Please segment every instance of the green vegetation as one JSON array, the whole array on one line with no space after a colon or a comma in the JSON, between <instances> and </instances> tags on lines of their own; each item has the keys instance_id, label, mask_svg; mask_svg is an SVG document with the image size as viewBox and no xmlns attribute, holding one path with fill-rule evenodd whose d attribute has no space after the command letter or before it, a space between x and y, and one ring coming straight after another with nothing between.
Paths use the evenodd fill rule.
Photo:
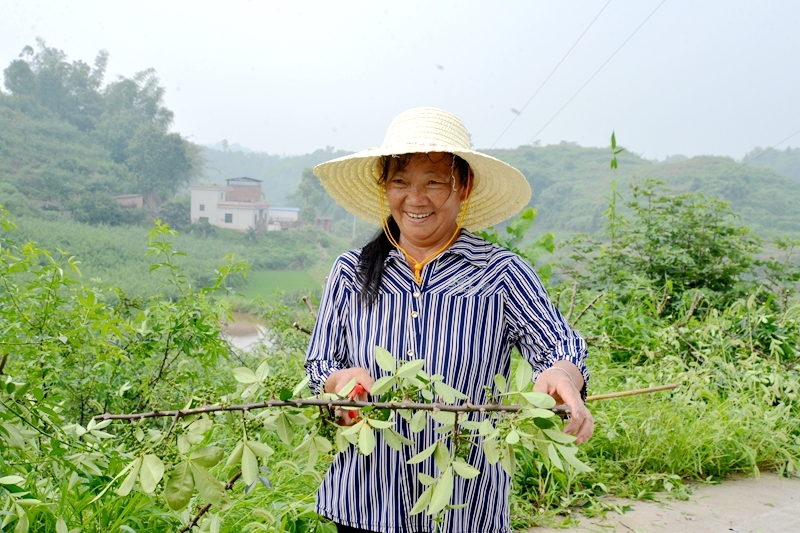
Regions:
<instances>
[{"instance_id":1,"label":"green vegetation","mask_svg":"<svg viewBox=\"0 0 800 533\"><path fill-rule=\"evenodd\" d=\"M228 411L234 403L296 398L302 391L302 359L314 318L305 305L284 300L265 305L260 311L269 327L271 344L250 353L232 353L220 336L219 325L229 309L219 295L243 266L230 258L209 277L206 289L190 284L177 263L183 259L175 249L181 238L160 225L150 230L145 250L161 280L175 288L171 300L114 298L101 284L80 282L75 259L23 243L9 219L3 217L0 259L0 353L5 354L0 382L0 437L5 449L0 467L0 489L10 526L20 531L65 531L80 526L85 531L181 529L195 518L202 528L224 531L331 531L313 512L313 493L335 449L355 443L364 454L370 452L372 430L389 431L384 410L363 408L364 424L348 435L326 422L325 411L292 406ZM473 428L486 438L519 443L511 456L506 445L487 451L513 473L512 516L516 529L548 522L579 504L585 512L604 512L603 494L653 499L659 491L685 496L687 480L710 481L735 473L772 469L784 475L800 475L800 305L797 298L800 267L793 255L800 242L786 239L778 242L786 257L759 260L760 244L721 201L700 194L672 194L655 181L638 183L631 197L611 189L599 236L578 236L566 245L575 258L566 268L549 265L564 281L549 288L558 305L591 344L592 393L606 393L676 382L676 390L591 404L597 423L596 435L573 456L567 440L556 455L547 447L559 438L548 418L521 418L498 415L491 426ZM552 235L526 247L521 244L536 218L531 209L500 231L488 230L486 237L520 252L537 265L554 249ZM433 488L417 508L446 513L450 475L472 476L456 445L450 455L438 454L439 478L422 479ZM97 414L200 408L222 403L215 413L109 423L92 419ZM418 381L406 379L419 369L402 367L378 386L388 394L423 394ZM516 358L512 391L529 386L530 370ZM436 382L432 389L446 401L454 401L458 393ZM381 366L392 367L390 354L380 354ZM545 407L536 396L514 398ZM588 472L575 458L593 467Z\"/></svg>"},{"instance_id":2,"label":"green vegetation","mask_svg":"<svg viewBox=\"0 0 800 533\"><path fill-rule=\"evenodd\" d=\"M800 148L792 148L788 147L783 150L778 150L771 148L765 149L758 147L747 153L743 158L743 161L749 161L749 165L759 167L769 168L797 181L800 181Z\"/></svg>"},{"instance_id":3,"label":"green vegetation","mask_svg":"<svg viewBox=\"0 0 800 533\"><path fill-rule=\"evenodd\" d=\"M289 270L268 270L254 272L248 275L248 283L246 288L240 291L243 298L247 300L252 300L259 297L267 300L272 299L277 292L283 291L290 292L294 291L315 292L320 293L322 284L305 271Z\"/></svg>"}]
</instances>

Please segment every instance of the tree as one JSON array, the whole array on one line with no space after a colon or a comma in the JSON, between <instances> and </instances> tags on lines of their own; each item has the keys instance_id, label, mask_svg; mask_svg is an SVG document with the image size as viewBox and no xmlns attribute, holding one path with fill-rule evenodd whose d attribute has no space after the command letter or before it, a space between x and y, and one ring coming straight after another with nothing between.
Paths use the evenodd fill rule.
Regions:
<instances>
[{"instance_id":1,"label":"tree","mask_svg":"<svg viewBox=\"0 0 800 533\"><path fill-rule=\"evenodd\" d=\"M144 200L149 209L156 210L161 202L161 198L172 194L182 185L188 182L200 165L199 148L185 140L178 133L169 133L162 127L152 124L144 124L137 131L127 148L128 156L126 163L134 175L135 186L144 196Z\"/></svg>"}]
</instances>

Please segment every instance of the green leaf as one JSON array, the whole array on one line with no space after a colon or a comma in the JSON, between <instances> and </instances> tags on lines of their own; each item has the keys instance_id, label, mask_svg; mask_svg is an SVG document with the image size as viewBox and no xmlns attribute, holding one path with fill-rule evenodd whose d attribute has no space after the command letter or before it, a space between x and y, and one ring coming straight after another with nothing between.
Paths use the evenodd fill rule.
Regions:
<instances>
[{"instance_id":1,"label":"green leaf","mask_svg":"<svg viewBox=\"0 0 800 533\"><path fill-rule=\"evenodd\" d=\"M133 488L136 480L137 479L142 462L142 457L138 457L129 465L130 471L118 489L115 491L117 495L123 497L128 495Z\"/></svg>"},{"instance_id":2,"label":"green leaf","mask_svg":"<svg viewBox=\"0 0 800 533\"><path fill-rule=\"evenodd\" d=\"M364 455L370 455L374 449L376 444L376 441L373 430L365 423L361 428L359 434L359 439L358 443L359 451Z\"/></svg>"},{"instance_id":3,"label":"green leaf","mask_svg":"<svg viewBox=\"0 0 800 533\"><path fill-rule=\"evenodd\" d=\"M434 443L423 450L417 454L407 461L407 464L416 464L421 462L425 460L433 454L437 447L439 443Z\"/></svg>"},{"instance_id":4,"label":"green leaf","mask_svg":"<svg viewBox=\"0 0 800 533\"><path fill-rule=\"evenodd\" d=\"M265 443L258 441L248 440L246 445L251 449L256 456L264 458L267 458L274 454L274 450L270 446ZM329 448L330 450L330 444L328 444Z\"/></svg>"},{"instance_id":5,"label":"green leaf","mask_svg":"<svg viewBox=\"0 0 800 533\"><path fill-rule=\"evenodd\" d=\"M456 389L450 386L442 381L438 381L434 383L434 388L439 396L447 403L455 403L456 398L461 399L466 399L469 397Z\"/></svg>"},{"instance_id":6,"label":"green leaf","mask_svg":"<svg viewBox=\"0 0 800 533\"><path fill-rule=\"evenodd\" d=\"M225 497L224 486L204 468L189 461L190 466L195 484L199 493L205 500L213 505L220 505Z\"/></svg>"},{"instance_id":7,"label":"green leaf","mask_svg":"<svg viewBox=\"0 0 800 533\"><path fill-rule=\"evenodd\" d=\"M401 451L403 447L397 435L397 433L390 429L382 433L384 440L389 447L397 451Z\"/></svg>"},{"instance_id":8,"label":"green leaf","mask_svg":"<svg viewBox=\"0 0 800 533\"><path fill-rule=\"evenodd\" d=\"M153 454L147 454L143 457L143 461L141 466L139 479L143 492L147 494L151 494L155 491L165 472L165 467L160 458Z\"/></svg>"},{"instance_id":9,"label":"green leaf","mask_svg":"<svg viewBox=\"0 0 800 533\"><path fill-rule=\"evenodd\" d=\"M385 376L378 379L372 386L370 394L375 396L379 396L391 389L395 385L396 379L392 376Z\"/></svg>"},{"instance_id":10,"label":"green leaf","mask_svg":"<svg viewBox=\"0 0 800 533\"><path fill-rule=\"evenodd\" d=\"M507 388L507 381L502 375L498 374L494 376L493 381L498 392L502 394L506 392Z\"/></svg>"},{"instance_id":11,"label":"green leaf","mask_svg":"<svg viewBox=\"0 0 800 533\"><path fill-rule=\"evenodd\" d=\"M377 419L367 419L368 426L378 429L387 429L393 426L395 422L389 421L385 421Z\"/></svg>"},{"instance_id":12,"label":"green leaf","mask_svg":"<svg viewBox=\"0 0 800 533\"><path fill-rule=\"evenodd\" d=\"M501 465L505 471L509 476L513 478L514 474L515 466L515 454L513 448L510 444L507 444L505 451L501 459Z\"/></svg>"},{"instance_id":13,"label":"green leaf","mask_svg":"<svg viewBox=\"0 0 800 533\"><path fill-rule=\"evenodd\" d=\"M431 500L432 495L434 487L431 485L425 489L413 506L409 513L412 516L421 512L426 508Z\"/></svg>"},{"instance_id":14,"label":"green leaf","mask_svg":"<svg viewBox=\"0 0 800 533\"><path fill-rule=\"evenodd\" d=\"M68 527L63 517L59 517L56 523L56 533L69 533Z\"/></svg>"},{"instance_id":15,"label":"green leaf","mask_svg":"<svg viewBox=\"0 0 800 533\"><path fill-rule=\"evenodd\" d=\"M293 395L291 390L285 387L282 387L279 392L278 396L281 401L287 401L292 398Z\"/></svg>"},{"instance_id":16,"label":"green leaf","mask_svg":"<svg viewBox=\"0 0 800 533\"><path fill-rule=\"evenodd\" d=\"M255 372L255 376L257 381L262 381L269 376L270 370L269 364L268 360L264 360L259 366Z\"/></svg>"},{"instance_id":17,"label":"green leaf","mask_svg":"<svg viewBox=\"0 0 800 533\"><path fill-rule=\"evenodd\" d=\"M207 446L198 449L192 452L189 457L193 461L201 466L208 468L212 467L221 461L224 455L224 452L222 448L215 446Z\"/></svg>"},{"instance_id":18,"label":"green leaf","mask_svg":"<svg viewBox=\"0 0 800 533\"><path fill-rule=\"evenodd\" d=\"M165 497L171 510L178 511L187 506L191 498L194 488L194 482L188 462L182 462L171 471L165 484Z\"/></svg>"},{"instance_id":19,"label":"green leaf","mask_svg":"<svg viewBox=\"0 0 800 533\"><path fill-rule=\"evenodd\" d=\"M508 444L513 445L519 442L520 438L519 434L516 430L512 430L507 434L505 439Z\"/></svg>"},{"instance_id":20,"label":"green leaf","mask_svg":"<svg viewBox=\"0 0 800 533\"><path fill-rule=\"evenodd\" d=\"M483 444L484 453L487 459L490 463L494 465L499 461L500 457L499 452L498 443L496 439L490 439L486 438L488 439L484 439Z\"/></svg>"},{"instance_id":21,"label":"green leaf","mask_svg":"<svg viewBox=\"0 0 800 533\"><path fill-rule=\"evenodd\" d=\"M18 519L17 524L14 530L14 533L28 533L29 527L29 519L27 514L22 514Z\"/></svg>"},{"instance_id":22,"label":"green leaf","mask_svg":"<svg viewBox=\"0 0 800 533\"><path fill-rule=\"evenodd\" d=\"M526 392L521 394L525 399L533 405L539 408L546 409L550 409L556 405L555 399L547 394L543 393L535 392Z\"/></svg>"},{"instance_id":23,"label":"green leaf","mask_svg":"<svg viewBox=\"0 0 800 533\"><path fill-rule=\"evenodd\" d=\"M457 458L453 463L453 467L456 474L463 478L467 479L471 479L478 476L480 474L480 470Z\"/></svg>"},{"instance_id":24,"label":"green leaf","mask_svg":"<svg viewBox=\"0 0 800 533\"><path fill-rule=\"evenodd\" d=\"M318 436L314 436L314 442L318 450L322 453L327 453L331 451L333 447L329 440L325 438Z\"/></svg>"},{"instance_id":25,"label":"green leaf","mask_svg":"<svg viewBox=\"0 0 800 533\"><path fill-rule=\"evenodd\" d=\"M443 471L449 467L451 460L450 452L447 446L441 442L438 442L434 452L434 460L437 467L440 471Z\"/></svg>"},{"instance_id":26,"label":"green leaf","mask_svg":"<svg viewBox=\"0 0 800 533\"><path fill-rule=\"evenodd\" d=\"M612 129L611 142L611 148L612 150L616 149L617 141L616 143L615 133Z\"/></svg>"},{"instance_id":27,"label":"green leaf","mask_svg":"<svg viewBox=\"0 0 800 533\"><path fill-rule=\"evenodd\" d=\"M430 417L440 424L448 426L454 426L456 419L456 413L447 411L431 411L429 414Z\"/></svg>"},{"instance_id":28,"label":"green leaf","mask_svg":"<svg viewBox=\"0 0 800 533\"><path fill-rule=\"evenodd\" d=\"M338 396L343 397L347 397L353 389L357 383L356 378L352 378L346 385L337 392Z\"/></svg>"},{"instance_id":29,"label":"green leaf","mask_svg":"<svg viewBox=\"0 0 800 533\"><path fill-rule=\"evenodd\" d=\"M294 437L294 429L283 411L279 416L276 422L277 426L277 432L280 439L284 444L291 445L292 441Z\"/></svg>"},{"instance_id":30,"label":"green leaf","mask_svg":"<svg viewBox=\"0 0 800 533\"><path fill-rule=\"evenodd\" d=\"M534 408L530 409L525 409L523 412L525 417L534 418L551 418L555 416L555 413L551 410L545 409Z\"/></svg>"},{"instance_id":31,"label":"green leaf","mask_svg":"<svg viewBox=\"0 0 800 533\"><path fill-rule=\"evenodd\" d=\"M426 415L425 411L420 410L415 413L412 418L410 424L410 428L412 432L417 433L423 430L425 426L426 422Z\"/></svg>"},{"instance_id":32,"label":"green leaf","mask_svg":"<svg viewBox=\"0 0 800 533\"><path fill-rule=\"evenodd\" d=\"M454 478L452 468L447 468L442 475L436 484L432 495L430 504L426 513L430 515L435 515L442 511L449 502L452 497L454 486Z\"/></svg>"},{"instance_id":33,"label":"green leaf","mask_svg":"<svg viewBox=\"0 0 800 533\"><path fill-rule=\"evenodd\" d=\"M422 472L419 472L417 476L418 476L418 480L421 484L425 486L429 486L433 484L436 480L436 479Z\"/></svg>"},{"instance_id":34,"label":"green leaf","mask_svg":"<svg viewBox=\"0 0 800 533\"><path fill-rule=\"evenodd\" d=\"M246 443L243 449L242 461L241 471L242 469L242 477L246 485L250 485L256 481L259 471L259 464L256 456L249 446Z\"/></svg>"},{"instance_id":35,"label":"green leaf","mask_svg":"<svg viewBox=\"0 0 800 533\"><path fill-rule=\"evenodd\" d=\"M546 436L552 440L557 443L568 444L574 443L576 437L555 429L542 429Z\"/></svg>"},{"instance_id":36,"label":"green leaf","mask_svg":"<svg viewBox=\"0 0 800 533\"><path fill-rule=\"evenodd\" d=\"M239 382L243 384L247 384L256 383L260 381L254 372L248 368L244 367L238 367L234 368L232 372L235 379Z\"/></svg>"},{"instance_id":37,"label":"green leaf","mask_svg":"<svg viewBox=\"0 0 800 533\"><path fill-rule=\"evenodd\" d=\"M523 359L519 361L515 374L515 384L518 391L522 391L532 382L533 370L531 365L525 360Z\"/></svg>"},{"instance_id":38,"label":"green leaf","mask_svg":"<svg viewBox=\"0 0 800 533\"><path fill-rule=\"evenodd\" d=\"M20 476L16 475L3 476L5 477L0 478L0 485L19 485L26 480Z\"/></svg>"},{"instance_id":39,"label":"green leaf","mask_svg":"<svg viewBox=\"0 0 800 533\"><path fill-rule=\"evenodd\" d=\"M491 434L495 429L490 419L491 418L486 417L483 421L480 426L479 431L479 436L485 436Z\"/></svg>"},{"instance_id":40,"label":"green leaf","mask_svg":"<svg viewBox=\"0 0 800 533\"><path fill-rule=\"evenodd\" d=\"M230 468L240 463L242 456L244 444L244 441L240 441L236 446L230 456L225 465L225 469Z\"/></svg>"},{"instance_id":41,"label":"green leaf","mask_svg":"<svg viewBox=\"0 0 800 533\"><path fill-rule=\"evenodd\" d=\"M562 457L578 472L582 473L593 472L592 468L576 458L574 454L577 452L577 448L569 448L556 443L557 448L561 453Z\"/></svg>"},{"instance_id":42,"label":"green leaf","mask_svg":"<svg viewBox=\"0 0 800 533\"><path fill-rule=\"evenodd\" d=\"M375 359L379 367L383 370L387 372L394 373L397 367L397 362L394 358L389 351L379 346L376 345L374 355L375 353Z\"/></svg>"},{"instance_id":43,"label":"green leaf","mask_svg":"<svg viewBox=\"0 0 800 533\"><path fill-rule=\"evenodd\" d=\"M553 443L548 443L547 450L548 456L555 467L556 468L563 471L564 469L562 463L554 446Z\"/></svg>"},{"instance_id":44,"label":"green leaf","mask_svg":"<svg viewBox=\"0 0 800 533\"><path fill-rule=\"evenodd\" d=\"M403 378L408 378L416 376L419 371L424 367L425 360L420 359L410 361L400 366L395 374L396 377Z\"/></svg>"},{"instance_id":45,"label":"green leaf","mask_svg":"<svg viewBox=\"0 0 800 533\"><path fill-rule=\"evenodd\" d=\"M302 381L296 385L292 392L292 397L300 397L301 393L305 388L308 384L310 380L310 376L306 375Z\"/></svg>"}]
</instances>

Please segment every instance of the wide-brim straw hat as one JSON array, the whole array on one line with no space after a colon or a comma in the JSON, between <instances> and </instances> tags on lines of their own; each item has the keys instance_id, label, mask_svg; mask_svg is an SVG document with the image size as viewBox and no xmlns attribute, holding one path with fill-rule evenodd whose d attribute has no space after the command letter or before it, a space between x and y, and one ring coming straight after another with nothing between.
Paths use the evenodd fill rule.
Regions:
<instances>
[{"instance_id":1,"label":"wide-brim straw hat","mask_svg":"<svg viewBox=\"0 0 800 533\"><path fill-rule=\"evenodd\" d=\"M462 209L468 204L462 226L471 231L476 231L509 219L523 209L531 198L531 188L523 174L509 164L471 149L469 133L462 121L452 114L438 108L422 107L408 110L397 116L390 125L382 145L320 164L313 171L332 198L348 212L379 227L382 222L381 201L381 157L411 153L445 152L455 154L467 161L475 175L470 201L462 203Z\"/></svg>"}]
</instances>

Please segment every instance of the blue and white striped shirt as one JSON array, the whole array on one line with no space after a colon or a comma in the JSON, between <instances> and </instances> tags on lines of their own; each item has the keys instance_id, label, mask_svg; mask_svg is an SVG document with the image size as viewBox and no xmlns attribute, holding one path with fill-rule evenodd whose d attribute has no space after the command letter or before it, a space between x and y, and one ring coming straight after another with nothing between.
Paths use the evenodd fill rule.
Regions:
<instances>
[{"instance_id":1,"label":"blue and white striped shirt","mask_svg":"<svg viewBox=\"0 0 800 533\"><path fill-rule=\"evenodd\" d=\"M485 385L492 385L494 374L509 375L511 350L516 346L537 374L561 359L575 363L587 381L585 342L568 324L551 302L532 268L522 258L463 230L457 241L423 269L421 286L417 285L403 255L394 248L387 259L377 302L369 308L360 302L361 285L357 270L361 250L350 251L337 258L327 282L307 355L306 369L311 378L311 388L320 394L331 372L348 367L364 367L375 380L385 375L374 359L374 346L384 347L398 359L426 359L425 372L444 375L444 382L467 394L472 403L486 403ZM423 432L413 435L404 419L396 416L396 430L416 442L401 452L390 449L377 433L377 446L370 456L359 455L354 446L337 454L317 493L317 513L350 527L388 533L433 532L434 524L425 513L409 516L410 509L425 488L416 480L418 471L437 476L433 457L417 465L406 465L407 460L437 440L431 420ZM473 447L468 461L482 472L474 479L455 478L455 489L451 504L467 503L466 508L448 511L441 531L452 533L505 533L510 531L508 494L511 482L499 464L490 465L479 447Z\"/></svg>"}]
</instances>

